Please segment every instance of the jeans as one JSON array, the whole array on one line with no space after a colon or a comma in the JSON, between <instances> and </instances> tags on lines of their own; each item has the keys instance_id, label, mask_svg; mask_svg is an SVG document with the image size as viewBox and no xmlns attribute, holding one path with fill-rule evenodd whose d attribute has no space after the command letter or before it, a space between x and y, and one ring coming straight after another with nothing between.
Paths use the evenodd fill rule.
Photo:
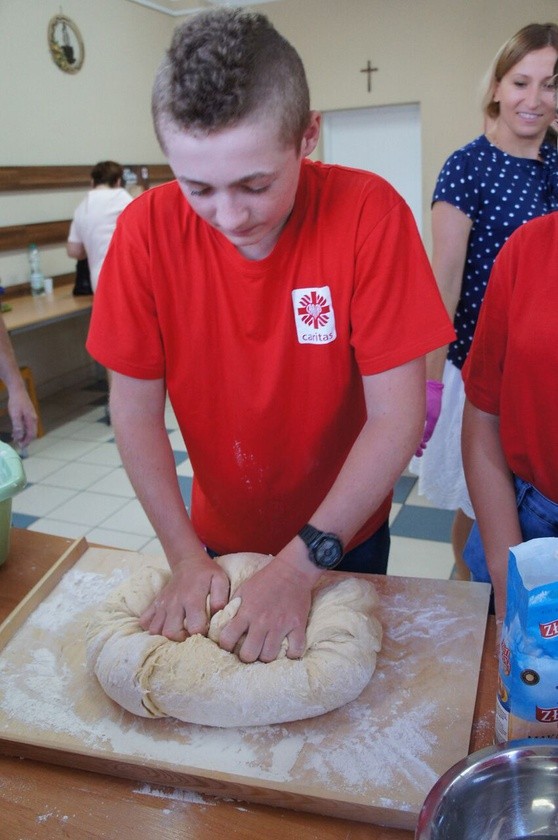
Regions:
<instances>
[{"instance_id":1,"label":"jeans","mask_svg":"<svg viewBox=\"0 0 558 840\"><path fill-rule=\"evenodd\" d=\"M558 537L558 504L553 502L538 491L534 486L515 476L514 480L519 520L523 541L543 537ZM490 578L478 527L475 521L464 551L464 558L471 571L471 579L475 581L490 582Z\"/></svg>"},{"instance_id":2,"label":"jeans","mask_svg":"<svg viewBox=\"0 0 558 840\"><path fill-rule=\"evenodd\" d=\"M355 573L386 574L390 547L390 533L387 519L372 536L345 554L341 562L334 570L339 571ZM216 552L207 547L208 554L212 557L218 556Z\"/></svg>"}]
</instances>

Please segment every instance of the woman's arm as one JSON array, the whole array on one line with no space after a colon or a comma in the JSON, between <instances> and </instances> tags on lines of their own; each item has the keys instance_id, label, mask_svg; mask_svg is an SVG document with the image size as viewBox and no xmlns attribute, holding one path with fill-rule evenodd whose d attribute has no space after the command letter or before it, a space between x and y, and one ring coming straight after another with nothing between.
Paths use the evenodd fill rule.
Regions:
<instances>
[{"instance_id":1,"label":"woman's arm","mask_svg":"<svg viewBox=\"0 0 558 840\"><path fill-rule=\"evenodd\" d=\"M446 309L451 320L453 320L461 292L462 281L468 242L472 221L465 213L447 202L437 201L432 207L432 233L433 239L432 268ZM444 346L427 355L427 379L441 381L448 347Z\"/></svg>"}]
</instances>

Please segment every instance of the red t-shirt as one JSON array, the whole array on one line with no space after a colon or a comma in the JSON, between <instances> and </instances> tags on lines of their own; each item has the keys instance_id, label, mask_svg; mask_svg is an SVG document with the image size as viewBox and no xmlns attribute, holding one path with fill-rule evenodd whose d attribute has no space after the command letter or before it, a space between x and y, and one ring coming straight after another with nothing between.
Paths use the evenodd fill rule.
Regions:
<instances>
[{"instance_id":1,"label":"red t-shirt","mask_svg":"<svg viewBox=\"0 0 558 840\"><path fill-rule=\"evenodd\" d=\"M499 415L501 441L507 464L512 472L533 485L544 495L558 503L558 388L555 383L558 366L558 212L530 221L518 229L503 247L494 264L483 303L471 350L463 371L466 394L471 403L484 412Z\"/></svg>"},{"instance_id":2,"label":"red t-shirt","mask_svg":"<svg viewBox=\"0 0 558 840\"><path fill-rule=\"evenodd\" d=\"M140 195L121 216L99 282L87 348L101 364L125 375L146 379L164 377L194 470L192 520L199 538L218 552L251 551L276 554L310 517L329 490L366 418L361 376L379 373L407 362L454 338L410 210L397 193L383 180L369 173L304 161L294 208L271 255L260 261L246 260L227 239L193 213L175 181ZM389 496L348 547L367 539L387 518L391 501Z\"/></svg>"}]
</instances>

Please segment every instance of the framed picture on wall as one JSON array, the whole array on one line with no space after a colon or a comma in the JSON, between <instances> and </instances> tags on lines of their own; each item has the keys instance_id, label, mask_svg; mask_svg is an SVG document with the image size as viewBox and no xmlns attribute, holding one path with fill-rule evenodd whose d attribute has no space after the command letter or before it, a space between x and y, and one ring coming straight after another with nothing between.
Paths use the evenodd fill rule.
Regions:
<instances>
[{"instance_id":1,"label":"framed picture on wall","mask_svg":"<svg viewBox=\"0 0 558 840\"><path fill-rule=\"evenodd\" d=\"M60 14L55 16L49 21L48 30L48 40L51 57L60 70L67 73L77 73L83 65L85 51L82 37L77 25L69 18Z\"/></svg>"}]
</instances>

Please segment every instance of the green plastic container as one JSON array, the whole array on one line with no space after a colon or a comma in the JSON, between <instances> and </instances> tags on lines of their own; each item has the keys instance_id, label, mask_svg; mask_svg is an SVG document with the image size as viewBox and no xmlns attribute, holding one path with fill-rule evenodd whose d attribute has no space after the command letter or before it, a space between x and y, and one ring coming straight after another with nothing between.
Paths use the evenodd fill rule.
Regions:
<instances>
[{"instance_id":1,"label":"green plastic container","mask_svg":"<svg viewBox=\"0 0 558 840\"><path fill-rule=\"evenodd\" d=\"M21 458L11 446L0 441L0 565L4 563L9 552L12 508L12 497L25 488L27 482Z\"/></svg>"}]
</instances>

